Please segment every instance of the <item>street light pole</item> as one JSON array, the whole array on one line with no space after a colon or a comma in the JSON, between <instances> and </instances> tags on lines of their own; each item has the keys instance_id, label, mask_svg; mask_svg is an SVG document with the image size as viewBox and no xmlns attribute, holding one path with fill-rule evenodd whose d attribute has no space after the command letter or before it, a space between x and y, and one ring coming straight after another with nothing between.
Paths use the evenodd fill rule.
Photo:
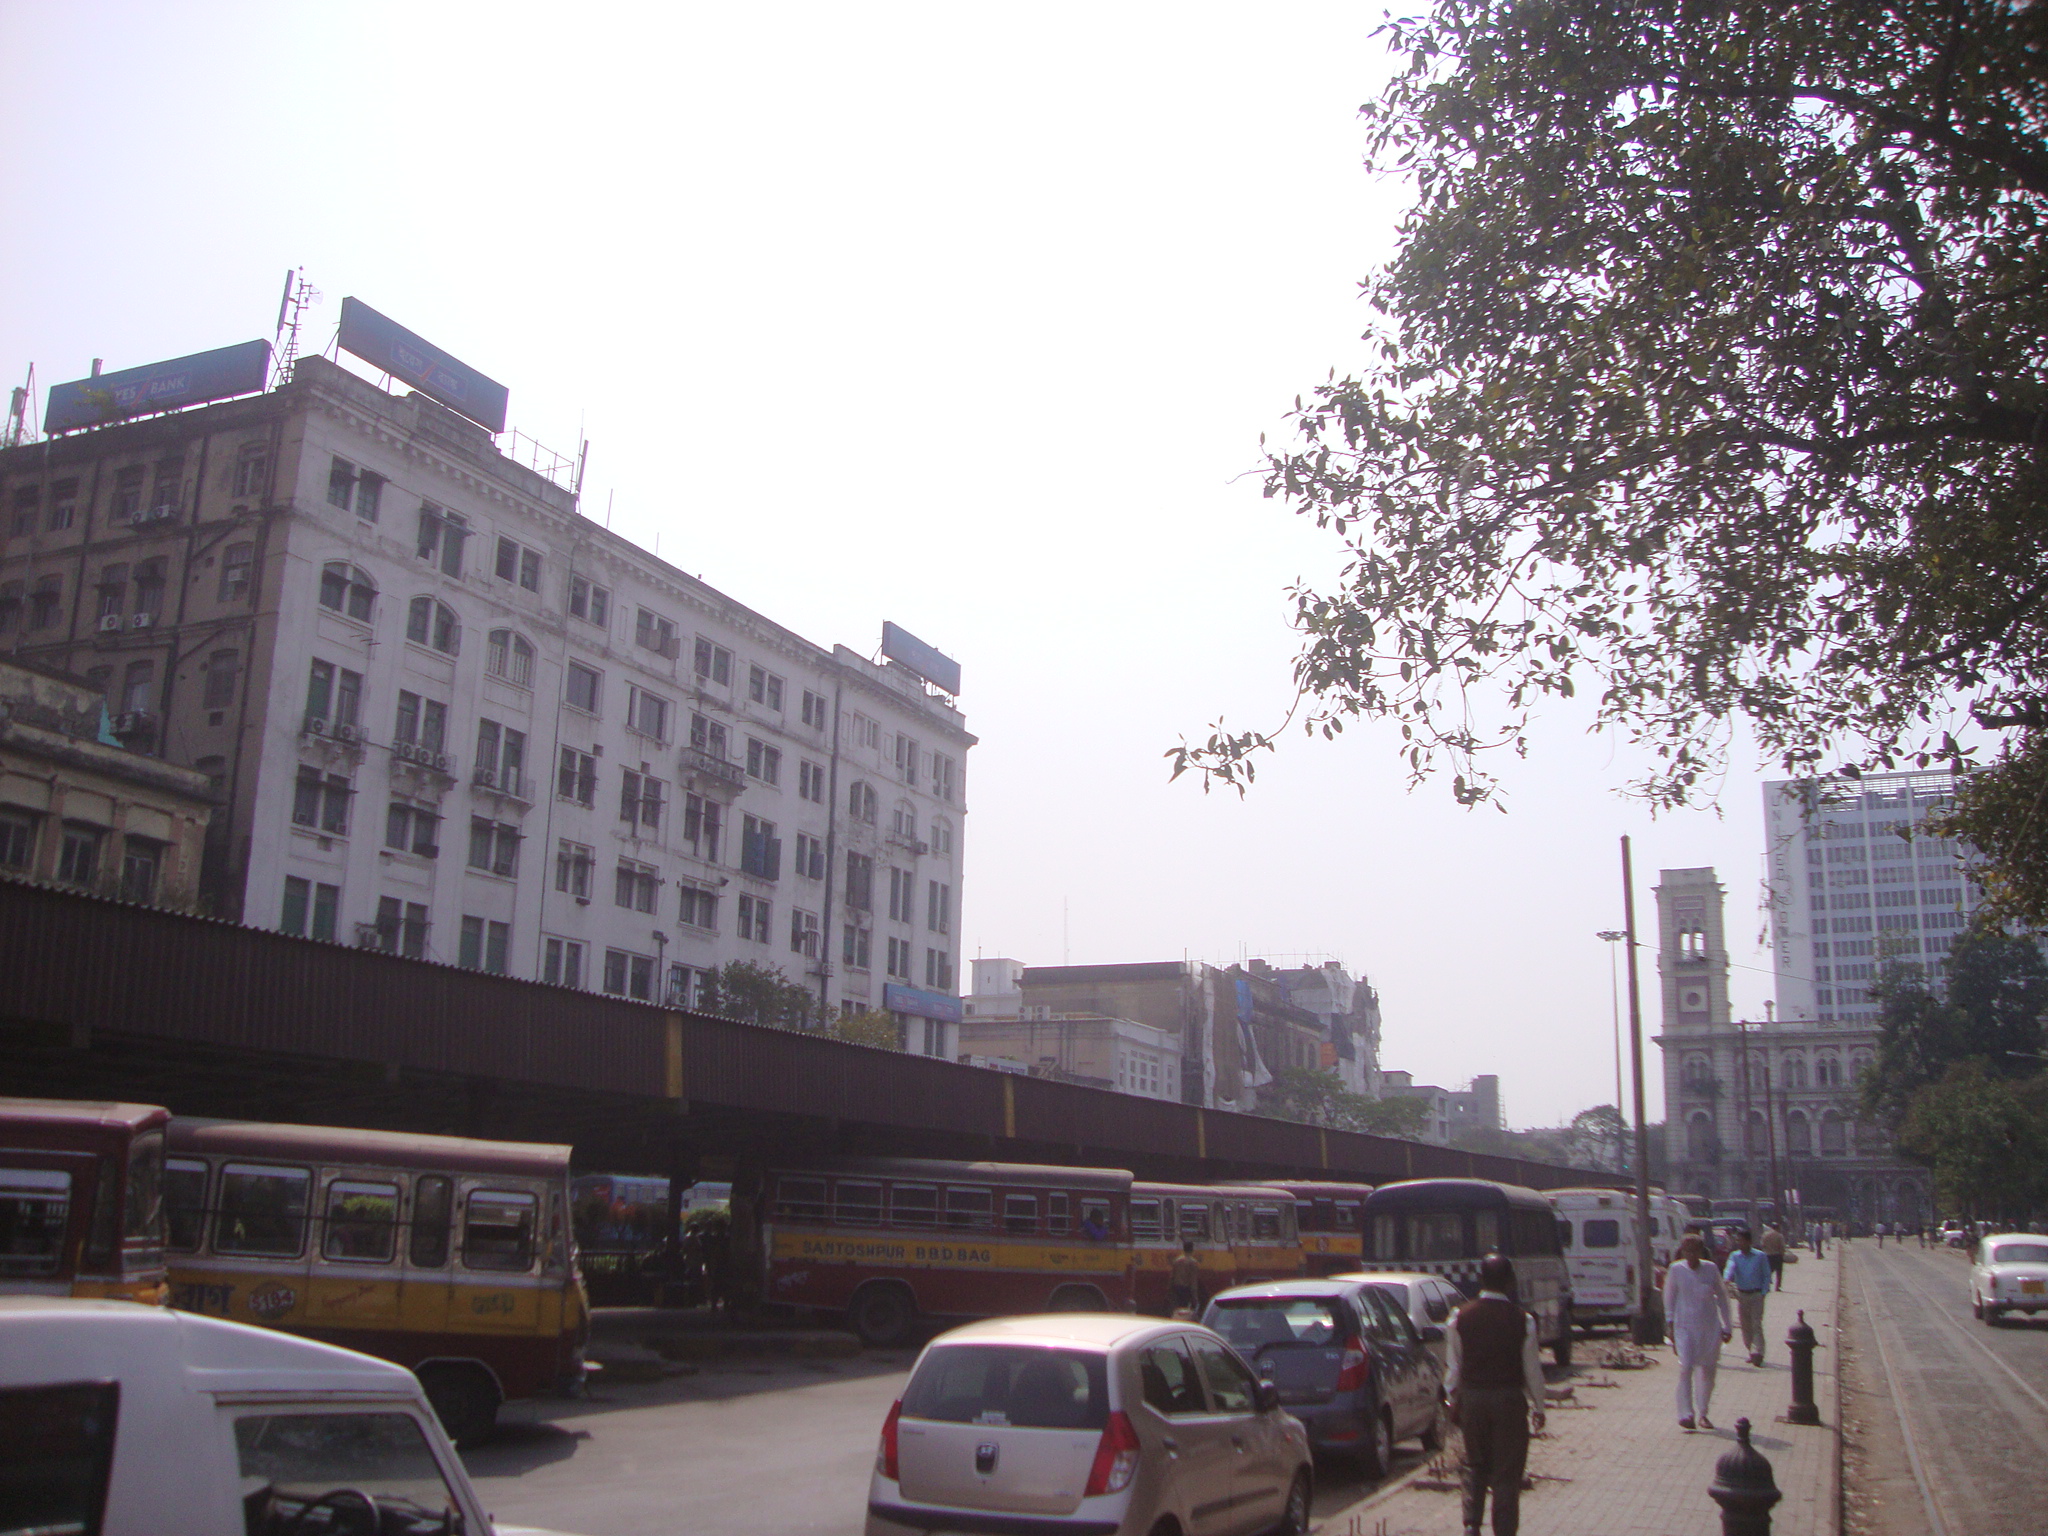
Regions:
<instances>
[{"instance_id":1,"label":"street light pole","mask_svg":"<svg viewBox=\"0 0 2048 1536\"><path fill-rule=\"evenodd\" d=\"M1603 930L1595 936L1608 943L1610 952L1610 983L1612 1014L1612 1033L1615 1086L1616 1131L1615 1140L1616 1171L1625 1171L1627 1167L1625 1147L1627 1125L1624 1107L1618 971L1614 945L1627 938L1627 933L1619 930Z\"/></svg>"},{"instance_id":2,"label":"street light pole","mask_svg":"<svg viewBox=\"0 0 2048 1536\"><path fill-rule=\"evenodd\" d=\"M1631 1060L1635 1115L1636 1252L1638 1304L1633 1326L1636 1343L1644 1345L1662 1344L1665 1323L1655 1291L1650 1243L1648 1179L1648 1146L1641 1027L1641 1013L1630 838L1624 834L1621 839L1621 852L1627 952Z\"/></svg>"}]
</instances>

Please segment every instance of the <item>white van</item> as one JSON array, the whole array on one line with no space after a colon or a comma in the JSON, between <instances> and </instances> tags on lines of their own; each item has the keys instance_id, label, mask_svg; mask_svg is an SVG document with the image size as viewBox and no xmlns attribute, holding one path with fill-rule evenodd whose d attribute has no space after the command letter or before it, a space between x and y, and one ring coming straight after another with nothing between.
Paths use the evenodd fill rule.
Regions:
<instances>
[{"instance_id":1,"label":"white van","mask_svg":"<svg viewBox=\"0 0 2048 1536\"><path fill-rule=\"evenodd\" d=\"M1558 1218L1558 1231L1571 1283L1573 1322L1582 1327L1606 1323L1628 1323L1635 1315L1639 1297L1636 1268L1636 1203L1633 1194L1614 1189L1588 1188L1547 1191ZM1657 1257L1659 1230L1671 1227L1660 1195L1652 1195L1652 1259Z\"/></svg>"},{"instance_id":2,"label":"white van","mask_svg":"<svg viewBox=\"0 0 2048 1536\"><path fill-rule=\"evenodd\" d=\"M124 1301L0 1297L0 1488L6 1492L8 1529L97 1532L104 1536L270 1536L348 1529L459 1531L514 1536L514 1528L491 1523L413 1373L397 1365L274 1331Z\"/></svg>"}]
</instances>

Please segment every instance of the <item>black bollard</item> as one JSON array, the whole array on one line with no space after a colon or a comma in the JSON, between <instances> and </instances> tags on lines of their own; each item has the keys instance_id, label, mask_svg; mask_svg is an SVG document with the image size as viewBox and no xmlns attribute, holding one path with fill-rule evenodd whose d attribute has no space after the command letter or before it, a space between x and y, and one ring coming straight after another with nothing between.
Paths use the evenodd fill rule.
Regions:
<instances>
[{"instance_id":1,"label":"black bollard","mask_svg":"<svg viewBox=\"0 0 2048 1536\"><path fill-rule=\"evenodd\" d=\"M1803 1309L1797 1313L1798 1320L1788 1333L1787 1342L1791 1360L1792 1400L1786 1418L1787 1422L1798 1425L1819 1425L1822 1421L1814 1399L1813 1354L1818 1345L1814 1329L1805 1322Z\"/></svg>"},{"instance_id":2,"label":"black bollard","mask_svg":"<svg viewBox=\"0 0 2048 1536\"><path fill-rule=\"evenodd\" d=\"M1746 1418L1740 1418L1735 1425L1738 1446L1718 1459L1715 1481L1709 1486L1709 1494L1722 1509L1722 1536L1771 1536L1771 1510L1783 1495L1776 1487L1769 1461L1750 1445L1751 1422Z\"/></svg>"}]
</instances>

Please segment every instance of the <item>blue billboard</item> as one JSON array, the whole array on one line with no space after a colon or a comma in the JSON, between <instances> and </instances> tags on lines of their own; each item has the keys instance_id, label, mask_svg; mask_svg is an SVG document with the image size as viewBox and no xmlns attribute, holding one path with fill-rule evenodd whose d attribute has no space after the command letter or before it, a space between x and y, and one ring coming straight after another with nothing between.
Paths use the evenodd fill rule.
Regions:
<instances>
[{"instance_id":1,"label":"blue billboard","mask_svg":"<svg viewBox=\"0 0 2048 1536\"><path fill-rule=\"evenodd\" d=\"M106 424L131 417L264 390L269 377L270 343L259 340L52 386L47 396L43 431L51 434Z\"/></svg>"},{"instance_id":2,"label":"blue billboard","mask_svg":"<svg viewBox=\"0 0 2048 1536\"><path fill-rule=\"evenodd\" d=\"M887 1011L952 1023L961 1022L963 1015L962 1001L956 996L890 982L884 988L884 1007Z\"/></svg>"},{"instance_id":3,"label":"blue billboard","mask_svg":"<svg viewBox=\"0 0 2048 1536\"><path fill-rule=\"evenodd\" d=\"M342 348L496 434L505 430L509 389L457 360L350 295L343 300L338 339Z\"/></svg>"},{"instance_id":4,"label":"blue billboard","mask_svg":"<svg viewBox=\"0 0 2048 1536\"><path fill-rule=\"evenodd\" d=\"M947 694L957 696L962 688L959 664L894 623L885 621L882 648L884 655L900 663Z\"/></svg>"}]
</instances>

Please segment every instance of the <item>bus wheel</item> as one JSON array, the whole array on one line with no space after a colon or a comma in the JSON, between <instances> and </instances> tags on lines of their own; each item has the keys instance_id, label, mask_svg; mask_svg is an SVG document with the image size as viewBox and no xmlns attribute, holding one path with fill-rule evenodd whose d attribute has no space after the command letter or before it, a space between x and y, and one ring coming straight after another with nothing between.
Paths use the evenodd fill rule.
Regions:
<instances>
[{"instance_id":1,"label":"bus wheel","mask_svg":"<svg viewBox=\"0 0 2048 1536\"><path fill-rule=\"evenodd\" d=\"M908 1340L916 1313L912 1298L902 1287L886 1284L871 1284L857 1293L848 1311L849 1321L864 1344L879 1348L897 1347Z\"/></svg>"},{"instance_id":2,"label":"bus wheel","mask_svg":"<svg viewBox=\"0 0 2048 1536\"><path fill-rule=\"evenodd\" d=\"M485 1443L494 1432L500 1399L495 1383L479 1368L458 1364L438 1364L425 1366L417 1373L427 1397L448 1436L459 1449L472 1449Z\"/></svg>"},{"instance_id":3,"label":"bus wheel","mask_svg":"<svg viewBox=\"0 0 2048 1536\"><path fill-rule=\"evenodd\" d=\"M1077 1285L1060 1286L1049 1300L1047 1310L1051 1312L1102 1312L1110 1310L1106 1299L1096 1287Z\"/></svg>"},{"instance_id":4,"label":"bus wheel","mask_svg":"<svg viewBox=\"0 0 2048 1536\"><path fill-rule=\"evenodd\" d=\"M1571 1331L1568 1326L1558 1339L1550 1346L1555 1364L1560 1367L1570 1367L1573 1354L1573 1343Z\"/></svg>"}]
</instances>

